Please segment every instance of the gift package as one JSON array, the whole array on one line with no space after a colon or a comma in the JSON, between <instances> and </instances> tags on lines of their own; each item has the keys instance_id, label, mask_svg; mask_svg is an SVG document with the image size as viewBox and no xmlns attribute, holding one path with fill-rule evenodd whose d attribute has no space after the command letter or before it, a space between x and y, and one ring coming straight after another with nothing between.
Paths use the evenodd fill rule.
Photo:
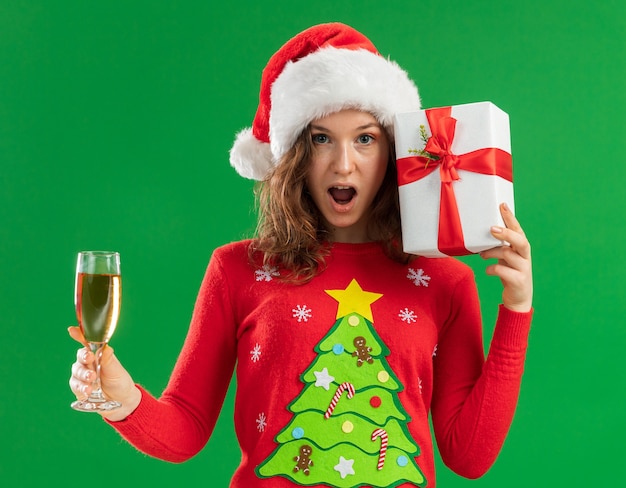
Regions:
<instances>
[{"instance_id":1,"label":"gift package","mask_svg":"<svg viewBox=\"0 0 626 488\"><path fill-rule=\"evenodd\" d=\"M504 226L499 207L501 203L506 203L514 211L509 115L490 102L479 102L396 114L394 123L395 141L404 252L430 257L457 256L476 253L504 244L491 235L490 228L495 225Z\"/></svg>"}]
</instances>

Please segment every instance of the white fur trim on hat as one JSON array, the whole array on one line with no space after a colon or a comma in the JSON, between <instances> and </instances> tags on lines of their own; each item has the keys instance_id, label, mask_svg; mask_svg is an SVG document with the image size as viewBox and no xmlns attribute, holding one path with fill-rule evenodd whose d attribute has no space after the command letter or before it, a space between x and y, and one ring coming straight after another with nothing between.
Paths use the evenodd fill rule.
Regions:
<instances>
[{"instance_id":1,"label":"white fur trim on hat","mask_svg":"<svg viewBox=\"0 0 626 488\"><path fill-rule=\"evenodd\" d=\"M388 130L393 134L393 118L395 113L419 110L421 105L416 86L396 63L366 50L354 50L325 47L296 62L289 62L273 84L271 94L271 110L269 119L271 152L276 162L289 150L300 134L312 121L345 108L355 108L369 112Z\"/></svg>"}]
</instances>

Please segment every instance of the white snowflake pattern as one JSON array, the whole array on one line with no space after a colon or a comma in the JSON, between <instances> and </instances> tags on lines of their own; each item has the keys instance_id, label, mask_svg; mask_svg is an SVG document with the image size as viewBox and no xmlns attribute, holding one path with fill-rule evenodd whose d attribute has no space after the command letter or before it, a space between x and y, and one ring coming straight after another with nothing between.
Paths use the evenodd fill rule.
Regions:
<instances>
[{"instance_id":1,"label":"white snowflake pattern","mask_svg":"<svg viewBox=\"0 0 626 488\"><path fill-rule=\"evenodd\" d=\"M294 319L296 317L298 322L303 322L301 321L307 322L310 317L311 319L312 315L312 310L306 307L308 306L305 305L297 305L296 308L292 309Z\"/></svg>"},{"instance_id":2,"label":"white snowflake pattern","mask_svg":"<svg viewBox=\"0 0 626 488\"><path fill-rule=\"evenodd\" d=\"M256 420L257 426L257 430L260 432L264 432L266 427L267 427L267 419L264 413L265 412L261 412Z\"/></svg>"},{"instance_id":3,"label":"white snowflake pattern","mask_svg":"<svg viewBox=\"0 0 626 488\"><path fill-rule=\"evenodd\" d=\"M417 316L416 316L414 311L412 310L408 310L408 308L403 309L405 310L400 310L400 312L397 316L401 318L401 320L407 323L417 322Z\"/></svg>"},{"instance_id":4,"label":"white snowflake pattern","mask_svg":"<svg viewBox=\"0 0 626 488\"><path fill-rule=\"evenodd\" d=\"M413 282L417 286L421 286L428 287L431 277L425 274L423 269L417 269L409 268L408 271L407 278Z\"/></svg>"},{"instance_id":5,"label":"white snowflake pattern","mask_svg":"<svg viewBox=\"0 0 626 488\"><path fill-rule=\"evenodd\" d=\"M273 267L269 265L265 265L260 269L255 271L256 281L264 281L269 282L274 278L272 277L280 276L280 274L277 267Z\"/></svg>"},{"instance_id":6,"label":"white snowflake pattern","mask_svg":"<svg viewBox=\"0 0 626 488\"><path fill-rule=\"evenodd\" d=\"M422 394L423 388L423 386L422 379L418 377L418 386L420 394Z\"/></svg>"},{"instance_id":7,"label":"white snowflake pattern","mask_svg":"<svg viewBox=\"0 0 626 488\"><path fill-rule=\"evenodd\" d=\"M434 347L432 354L433 359L435 356L436 358L438 345L437 343Z\"/></svg>"},{"instance_id":8,"label":"white snowflake pattern","mask_svg":"<svg viewBox=\"0 0 626 488\"><path fill-rule=\"evenodd\" d=\"M250 352L252 362L256 362L259 361L261 354L261 347L257 342L254 347Z\"/></svg>"}]
</instances>

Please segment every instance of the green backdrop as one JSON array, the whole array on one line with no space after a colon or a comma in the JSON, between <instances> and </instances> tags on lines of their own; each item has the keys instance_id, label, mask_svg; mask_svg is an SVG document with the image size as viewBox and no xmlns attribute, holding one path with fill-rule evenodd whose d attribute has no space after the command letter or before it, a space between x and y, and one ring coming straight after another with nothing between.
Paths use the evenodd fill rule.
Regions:
<instances>
[{"instance_id":1,"label":"green backdrop","mask_svg":"<svg viewBox=\"0 0 626 488\"><path fill-rule=\"evenodd\" d=\"M0 485L10 487L48 486L53 481L73 487L102 480L116 488L172 485L225 486L240 457L232 426L232 390L212 439L197 457L179 466L148 458L128 445L96 415L73 412L67 381L77 345L66 335L66 326L74 324L73 293L75 253L86 248L111 248L121 252L125 288L122 315L112 346L136 379L156 394L164 388L186 333L195 296L211 252L218 245L250 235L255 225L251 182L242 179L229 167L228 154L235 132L251 123L257 101L260 73L267 59L286 39L310 25L333 20L347 22L371 37L381 52L399 62L418 83L425 107L491 100L509 113L511 119L517 212L533 245L536 312L519 406L509 436L495 466L479 481L462 480L439 463L440 487L619 486L626 480L623 464L625 427L624 358L624 200L626 3L621 0L592 2L575 0L480 1L300 2L292 0L231 2L209 7L209 1L1 1L0 6L0 377ZM466 259L476 269L489 340L500 290L498 281L484 276L484 263L474 256Z\"/></svg>"}]
</instances>

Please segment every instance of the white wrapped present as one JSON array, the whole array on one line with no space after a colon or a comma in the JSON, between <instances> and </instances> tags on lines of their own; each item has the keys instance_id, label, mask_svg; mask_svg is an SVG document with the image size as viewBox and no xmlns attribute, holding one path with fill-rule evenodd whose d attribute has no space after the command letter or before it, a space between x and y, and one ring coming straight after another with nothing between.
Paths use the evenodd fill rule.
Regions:
<instances>
[{"instance_id":1,"label":"white wrapped present","mask_svg":"<svg viewBox=\"0 0 626 488\"><path fill-rule=\"evenodd\" d=\"M491 102L474 103L396 114L394 127L404 252L431 257L456 256L476 253L503 244L491 235L490 226L504 225L498 206L504 202L514 211L509 116Z\"/></svg>"}]
</instances>

